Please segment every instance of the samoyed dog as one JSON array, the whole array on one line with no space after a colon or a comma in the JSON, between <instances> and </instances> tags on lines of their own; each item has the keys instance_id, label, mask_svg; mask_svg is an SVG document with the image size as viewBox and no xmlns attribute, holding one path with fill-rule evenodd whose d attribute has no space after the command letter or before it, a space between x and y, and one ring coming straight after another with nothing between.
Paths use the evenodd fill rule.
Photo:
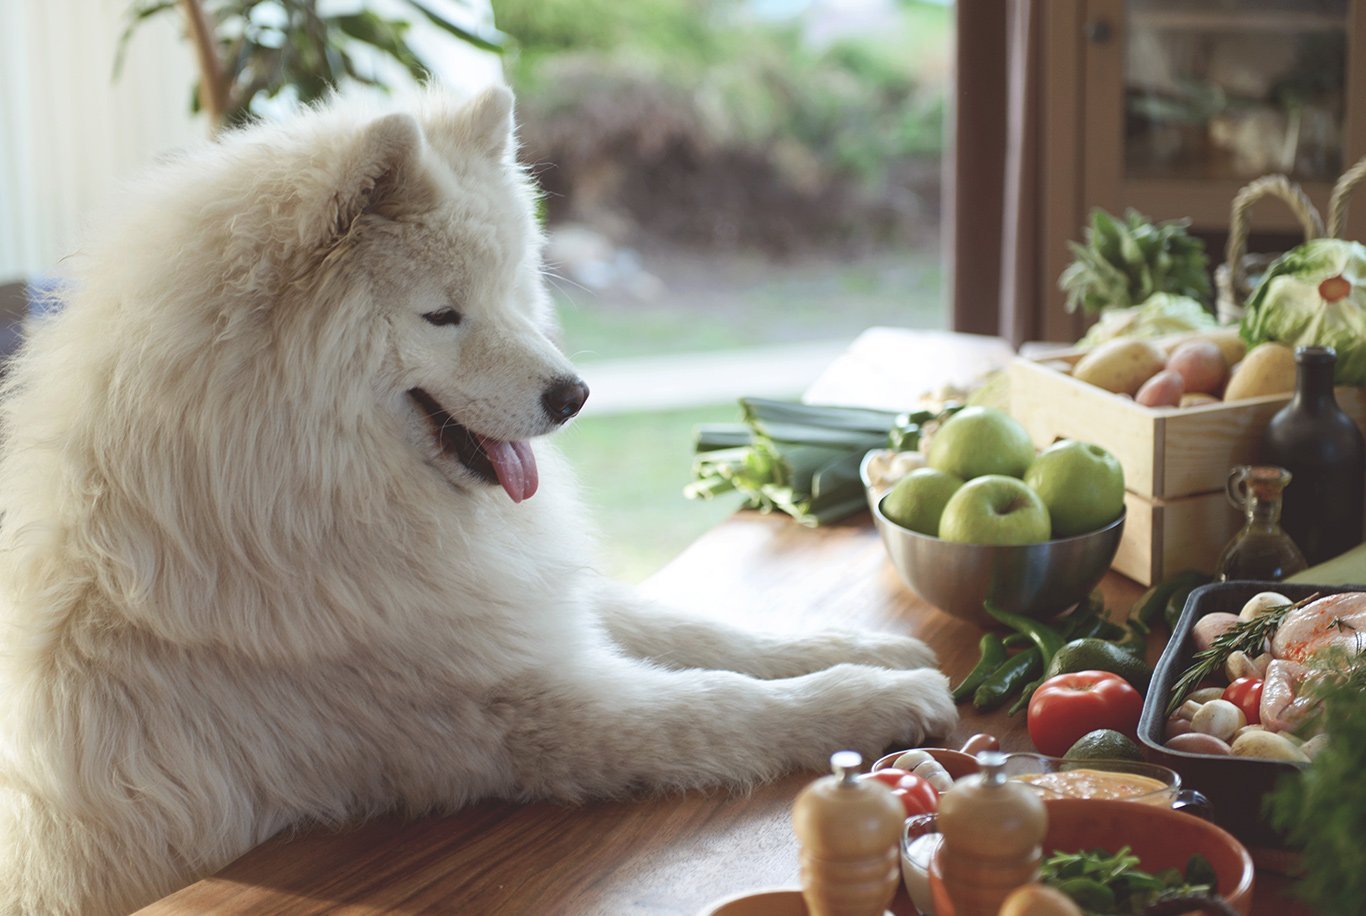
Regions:
<instances>
[{"instance_id":1,"label":"samoyed dog","mask_svg":"<svg viewBox=\"0 0 1366 916\"><path fill-rule=\"evenodd\" d=\"M819 769L844 746L871 753L947 731L956 715L943 678L922 642L895 634L823 633L780 639L675 615L594 574L569 474L545 438L580 411L588 389L554 344L530 179L515 164L511 95L499 87L461 105L432 92L390 112L373 103L336 102L283 125L252 127L164 162L126 195L71 264L60 309L35 323L0 392L0 910L31 913L124 913L214 871L272 835L298 825L343 823L382 811L443 812L478 798L580 800L628 792L750 785L796 768Z\"/></svg>"}]
</instances>

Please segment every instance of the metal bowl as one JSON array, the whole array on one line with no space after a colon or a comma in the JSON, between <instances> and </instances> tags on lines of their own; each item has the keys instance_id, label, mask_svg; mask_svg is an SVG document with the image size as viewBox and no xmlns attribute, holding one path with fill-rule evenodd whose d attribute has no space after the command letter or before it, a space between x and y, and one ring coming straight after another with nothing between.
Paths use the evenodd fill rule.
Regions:
<instances>
[{"instance_id":1,"label":"metal bowl","mask_svg":"<svg viewBox=\"0 0 1366 916\"><path fill-rule=\"evenodd\" d=\"M892 563L906 584L926 601L953 616L987 626L996 625L983 609L983 601L990 600L1001 609L1042 619L1054 616L1082 601L1106 573L1119 547L1126 513L1099 530L1082 535L1022 546L980 545L952 542L912 531L889 520L881 510L884 494L871 503L873 518Z\"/></svg>"}]
</instances>

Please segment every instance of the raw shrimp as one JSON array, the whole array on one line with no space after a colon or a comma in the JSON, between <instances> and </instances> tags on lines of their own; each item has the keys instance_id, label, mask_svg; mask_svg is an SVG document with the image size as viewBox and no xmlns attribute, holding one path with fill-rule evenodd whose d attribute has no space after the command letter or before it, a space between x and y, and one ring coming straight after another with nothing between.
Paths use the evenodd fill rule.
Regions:
<instances>
[{"instance_id":1,"label":"raw shrimp","mask_svg":"<svg viewBox=\"0 0 1366 916\"><path fill-rule=\"evenodd\" d=\"M1351 592L1324 597L1305 606L1288 612L1277 627L1271 646L1273 657L1302 663L1312 654L1330 646L1339 646L1353 656L1366 649L1366 592Z\"/></svg>"}]
</instances>

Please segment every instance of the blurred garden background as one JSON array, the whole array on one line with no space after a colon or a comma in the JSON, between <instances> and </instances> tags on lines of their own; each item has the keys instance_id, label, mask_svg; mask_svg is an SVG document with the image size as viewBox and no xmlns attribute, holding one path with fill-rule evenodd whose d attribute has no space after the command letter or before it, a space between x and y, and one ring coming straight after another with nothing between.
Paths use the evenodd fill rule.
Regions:
<instances>
[{"instance_id":1,"label":"blurred garden background","mask_svg":"<svg viewBox=\"0 0 1366 916\"><path fill-rule=\"evenodd\" d=\"M544 189L551 266L567 350L592 384L626 358L644 367L667 365L678 391L656 403L601 394L558 439L578 470L603 535L608 572L629 579L643 578L738 506L736 501L686 502L695 423L738 420L737 396L764 393L795 397L815 376L792 375L793 360L803 358L813 374L867 326L947 327L940 263L940 190L954 10L932 0L636 0L493 0L494 23L509 38L503 68L518 97L523 157ZM778 364L788 368L783 383L765 379Z\"/></svg>"}]
</instances>

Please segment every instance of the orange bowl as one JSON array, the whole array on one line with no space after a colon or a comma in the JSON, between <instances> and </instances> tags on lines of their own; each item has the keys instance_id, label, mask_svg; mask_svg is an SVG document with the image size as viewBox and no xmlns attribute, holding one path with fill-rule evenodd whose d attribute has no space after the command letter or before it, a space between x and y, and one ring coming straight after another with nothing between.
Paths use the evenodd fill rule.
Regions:
<instances>
[{"instance_id":1,"label":"orange bowl","mask_svg":"<svg viewBox=\"0 0 1366 916\"><path fill-rule=\"evenodd\" d=\"M1138 858L1144 871L1156 872L1171 866L1183 871L1189 856L1198 852L1209 861L1217 877L1216 893L1223 897L1233 909L1244 916L1250 913L1254 880L1254 864L1246 848L1229 833L1207 821L1169 808L1113 800L1049 799L1045 801L1049 826L1043 843L1045 856L1053 852L1103 849L1113 853L1127 844ZM937 916L953 916L954 909L943 884L940 863L941 850L930 862L930 882Z\"/></svg>"}]
</instances>

